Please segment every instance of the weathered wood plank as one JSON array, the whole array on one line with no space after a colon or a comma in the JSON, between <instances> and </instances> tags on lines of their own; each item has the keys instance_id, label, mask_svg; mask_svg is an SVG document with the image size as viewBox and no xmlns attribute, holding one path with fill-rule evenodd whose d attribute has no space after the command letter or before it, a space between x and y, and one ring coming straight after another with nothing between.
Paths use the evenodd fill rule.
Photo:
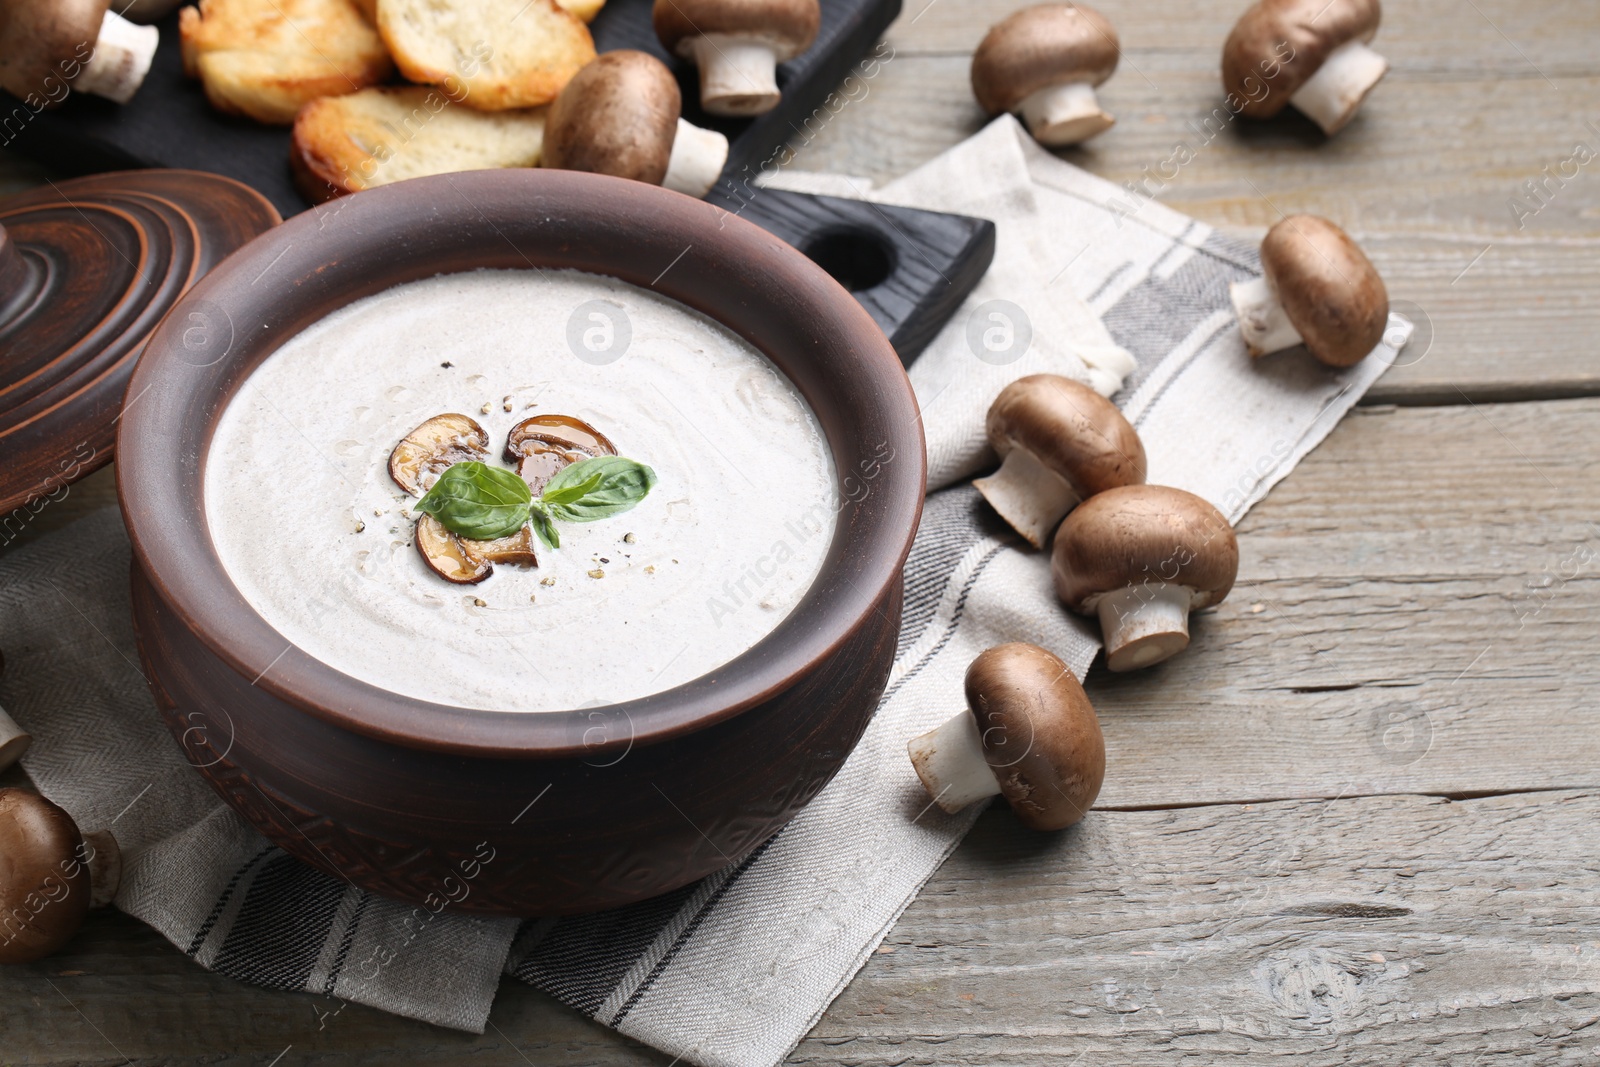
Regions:
<instances>
[{"instance_id":1,"label":"weathered wood plank","mask_svg":"<svg viewBox=\"0 0 1600 1067\"><path fill-rule=\"evenodd\" d=\"M1125 68L1100 91L1101 100L1122 121L1111 131L1062 157L1118 184L1136 183L1166 204L1242 236L1256 237L1283 213L1307 211L1339 220L1369 249L1401 309L1432 321L1432 351L1390 371L1371 392L1373 402L1437 403L1458 401L1463 390L1476 401L1591 394L1600 391L1600 363L1592 356L1592 339L1600 330L1600 307L1590 297L1600 286L1600 116L1592 110L1600 88L1593 57L1541 75L1507 76L1492 44L1522 62L1499 35L1448 48L1462 59L1462 70L1410 69L1396 49L1397 67L1351 126L1329 142L1308 121L1293 114L1265 123L1208 119L1221 104L1214 49L1138 52L1124 26ZM1004 9L967 0L938 0L915 27L903 18L889 36L895 52L836 114L809 124L797 134L797 167L851 172L884 181L918 165L975 132L985 120L971 96L964 52L939 53L933 46L970 48L981 26ZM1590 41L1600 27L1600 7L1544 10L1538 24ZM1574 152L1580 142L1595 155L1586 166ZM1469 9L1455 24L1484 23ZM1525 187L1529 181L1543 183L1537 199ZM948 31L925 25L950 19Z\"/></svg>"},{"instance_id":2,"label":"weathered wood plank","mask_svg":"<svg viewBox=\"0 0 1600 1067\"><path fill-rule=\"evenodd\" d=\"M1077 829L1054 837L1030 834L1004 812L989 812L906 914L866 969L829 1010L791 1062L873 1064L1203 1063L1250 1062L1464 1064L1522 1056L1539 1063L1576 1062L1594 1053L1593 1023L1600 1017L1600 871L1591 850L1571 846L1592 837L1600 797L1559 792L1464 801L1409 797L1093 814Z\"/></svg>"},{"instance_id":3,"label":"weathered wood plank","mask_svg":"<svg viewBox=\"0 0 1600 1067\"><path fill-rule=\"evenodd\" d=\"M1532 404L1359 409L1240 525L1241 579L1224 605L1199 619L1192 649L1162 666L1126 677L1094 672L1087 685L1105 724L1109 767L1102 805L1131 806L1408 791L1442 793L1600 785L1600 734L1594 730L1594 695L1600 688L1600 493L1591 474L1600 460L1600 401L1590 399Z\"/></svg>"},{"instance_id":4,"label":"weathered wood plank","mask_svg":"<svg viewBox=\"0 0 1600 1067\"><path fill-rule=\"evenodd\" d=\"M1470 0L1430 0L1426 2L1385 4L1382 24L1374 45L1399 70L1432 73L1460 73L1487 79L1600 72L1600 66L1590 42L1600 23L1600 14L1588 0ZM1116 26L1124 52L1124 73L1142 66L1141 57L1166 53L1213 72L1218 67L1223 41L1248 0L1100 0L1095 4ZM970 54L987 27L1029 0L906 0L902 17L891 28L891 38L916 54Z\"/></svg>"}]
</instances>

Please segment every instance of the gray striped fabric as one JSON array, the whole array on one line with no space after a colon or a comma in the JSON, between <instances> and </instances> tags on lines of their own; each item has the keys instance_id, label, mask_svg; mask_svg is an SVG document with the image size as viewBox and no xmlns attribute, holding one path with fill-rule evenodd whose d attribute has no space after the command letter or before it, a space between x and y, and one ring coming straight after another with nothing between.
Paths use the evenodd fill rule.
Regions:
<instances>
[{"instance_id":1,"label":"gray striped fabric","mask_svg":"<svg viewBox=\"0 0 1600 1067\"><path fill-rule=\"evenodd\" d=\"M1151 480L1200 492L1236 520L1325 435L1392 359L1409 326L1396 318L1384 347L1356 369L1334 374L1296 352L1252 366L1233 330L1226 285L1257 270L1253 249L1048 156L1005 119L873 197L993 216L1000 230L996 269L913 370L930 446L933 492L908 565L899 655L876 719L838 777L791 824L744 861L696 884L629 908L586 917L518 923L442 915L418 926L410 908L363 893L295 862L258 836L204 786L160 724L138 671L127 608L128 542L114 511L95 515L0 560L0 640L8 659L0 701L37 740L24 765L38 786L86 824L113 826L132 858L116 905L151 924L204 967L268 987L314 992L328 1017L351 1001L457 1028L482 1031L502 971L539 987L584 1014L696 1064L765 1067L783 1059L853 975L978 814L930 810L905 757L904 744L958 707L965 664L982 648L1010 639L1052 647L1083 676L1098 647L1095 633L1054 604L1045 557L1023 549L961 480L987 462L980 415L1002 381L1045 368L1107 385L1139 428L1151 460ZM1036 325L1033 349L1013 363L997 366L966 351L966 319L997 298L1019 306Z\"/></svg>"}]
</instances>

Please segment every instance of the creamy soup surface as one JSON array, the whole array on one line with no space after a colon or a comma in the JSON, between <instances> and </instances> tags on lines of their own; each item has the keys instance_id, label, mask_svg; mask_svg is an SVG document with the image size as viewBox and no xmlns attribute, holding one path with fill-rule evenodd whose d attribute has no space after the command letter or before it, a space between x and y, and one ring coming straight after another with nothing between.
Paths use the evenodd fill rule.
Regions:
<instances>
[{"instance_id":1,"label":"creamy soup surface","mask_svg":"<svg viewBox=\"0 0 1600 1067\"><path fill-rule=\"evenodd\" d=\"M701 676L748 650L777 626L814 582L832 539L837 496L834 467L816 418L790 381L757 350L718 324L672 301L613 279L571 271L506 270L457 273L401 285L352 304L292 338L247 379L222 416L206 460L205 514L223 565L248 602L292 644L341 672L400 694L453 706L531 712L593 706L647 696ZM512 425L534 414L575 415L610 437L620 454L652 466L659 483L634 510L589 524L560 523L561 549L540 547L534 569L499 564L479 585L453 585L429 570L414 547L414 500L390 479L386 462L396 443L424 420L447 411L469 414L488 431L495 466Z\"/></svg>"}]
</instances>

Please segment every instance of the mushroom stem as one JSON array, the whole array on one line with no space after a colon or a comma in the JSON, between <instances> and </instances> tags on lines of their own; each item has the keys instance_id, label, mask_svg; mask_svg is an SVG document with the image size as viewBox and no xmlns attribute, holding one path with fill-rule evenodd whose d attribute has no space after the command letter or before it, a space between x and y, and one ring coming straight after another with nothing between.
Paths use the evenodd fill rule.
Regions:
<instances>
[{"instance_id":1,"label":"mushroom stem","mask_svg":"<svg viewBox=\"0 0 1600 1067\"><path fill-rule=\"evenodd\" d=\"M128 103L146 77L159 41L159 31L153 26L138 26L112 11L106 10L92 56L71 85L76 90L106 98L120 104Z\"/></svg>"},{"instance_id":2,"label":"mushroom stem","mask_svg":"<svg viewBox=\"0 0 1600 1067\"><path fill-rule=\"evenodd\" d=\"M1350 41L1334 50L1319 69L1289 97L1289 103L1309 117L1328 135L1338 132L1352 117L1365 97L1387 73L1388 63L1382 56L1359 41Z\"/></svg>"},{"instance_id":3,"label":"mushroom stem","mask_svg":"<svg viewBox=\"0 0 1600 1067\"><path fill-rule=\"evenodd\" d=\"M1037 90L1022 100L1019 109L1025 124L1036 141L1047 146L1063 146L1077 143L1099 134L1114 124L1115 119L1100 108L1092 85L1084 82L1069 82Z\"/></svg>"},{"instance_id":4,"label":"mushroom stem","mask_svg":"<svg viewBox=\"0 0 1600 1067\"><path fill-rule=\"evenodd\" d=\"M978 800L1001 793L999 782L986 760L981 737L975 716L968 710L963 710L932 731L908 742L908 755L923 785L935 804L948 813L956 813Z\"/></svg>"},{"instance_id":5,"label":"mushroom stem","mask_svg":"<svg viewBox=\"0 0 1600 1067\"><path fill-rule=\"evenodd\" d=\"M729 148L728 140L722 133L698 127L680 118L662 184L666 188L698 198L705 196L717 182L727 159Z\"/></svg>"},{"instance_id":6,"label":"mushroom stem","mask_svg":"<svg viewBox=\"0 0 1600 1067\"><path fill-rule=\"evenodd\" d=\"M771 45L755 39L712 33L695 38L691 45L695 62L699 70L702 108L712 115L739 117L760 115L772 109L781 97L775 78L777 61L776 52Z\"/></svg>"},{"instance_id":7,"label":"mushroom stem","mask_svg":"<svg viewBox=\"0 0 1600 1067\"><path fill-rule=\"evenodd\" d=\"M31 735L26 732L0 708L0 772L10 767L25 753L32 741Z\"/></svg>"},{"instance_id":8,"label":"mushroom stem","mask_svg":"<svg viewBox=\"0 0 1600 1067\"><path fill-rule=\"evenodd\" d=\"M90 894L89 907L94 908L101 907L111 902L120 887L122 872L121 848L110 830L100 830L82 834L84 843L83 858L89 872L90 882Z\"/></svg>"},{"instance_id":9,"label":"mushroom stem","mask_svg":"<svg viewBox=\"0 0 1600 1067\"><path fill-rule=\"evenodd\" d=\"M1064 517L1080 500L1079 494L1067 480L1043 464L1033 452L1021 447L1013 447L995 474L974 480L973 484L1001 516L1035 547L1043 548Z\"/></svg>"},{"instance_id":10,"label":"mushroom stem","mask_svg":"<svg viewBox=\"0 0 1600 1067\"><path fill-rule=\"evenodd\" d=\"M1262 277L1245 282L1238 282L1230 284L1230 296L1235 308L1241 332L1251 357L1259 357L1301 344L1303 339L1290 321L1284 308L1266 278Z\"/></svg>"},{"instance_id":11,"label":"mushroom stem","mask_svg":"<svg viewBox=\"0 0 1600 1067\"><path fill-rule=\"evenodd\" d=\"M1143 582L1104 594L1097 606L1109 670L1119 672L1142 668L1162 661L1183 650L1189 642L1188 615L1195 596L1188 587L1164 582Z\"/></svg>"}]
</instances>

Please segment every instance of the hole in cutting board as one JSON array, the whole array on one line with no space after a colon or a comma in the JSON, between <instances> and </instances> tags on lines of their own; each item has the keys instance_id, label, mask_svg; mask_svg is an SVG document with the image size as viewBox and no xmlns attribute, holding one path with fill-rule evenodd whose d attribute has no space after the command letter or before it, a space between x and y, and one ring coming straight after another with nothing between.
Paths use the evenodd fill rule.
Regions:
<instances>
[{"instance_id":1,"label":"hole in cutting board","mask_svg":"<svg viewBox=\"0 0 1600 1067\"><path fill-rule=\"evenodd\" d=\"M880 235L865 229L840 229L823 232L806 244L801 250L852 293L880 285L890 274L894 265L894 250Z\"/></svg>"}]
</instances>

